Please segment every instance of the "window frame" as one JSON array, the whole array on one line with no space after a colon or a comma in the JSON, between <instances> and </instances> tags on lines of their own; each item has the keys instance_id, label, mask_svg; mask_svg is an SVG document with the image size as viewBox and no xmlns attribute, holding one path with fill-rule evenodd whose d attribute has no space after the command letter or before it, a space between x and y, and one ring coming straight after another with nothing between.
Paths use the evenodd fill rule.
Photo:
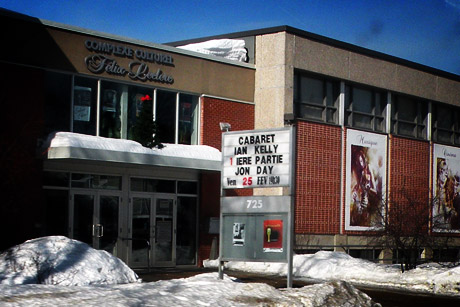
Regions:
<instances>
[{"instance_id":1,"label":"window frame","mask_svg":"<svg viewBox=\"0 0 460 307\"><path fill-rule=\"evenodd\" d=\"M344 119L344 125L348 127L382 133L386 133L386 121L387 117L386 113L388 102L388 92L384 90L376 88L360 85L350 83L346 83L345 86ZM371 106L372 112L370 113L354 110L354 104L353 89L365 91L369 91L371 94ZM354 123L355 115L371 118L371 127L365 127L359 126ZM377 94L380 94L380 114L377 114L376 108ZM378 128L380 124L381 128Z\"/></svg>"},{"instance_id":2,"label":"window frame","mask_svg":"<svg viewBox=\"0 0 460 307\"><path fill-rule=\"evenodd\" d=\"M428 140L428 126L429 102L422 99L405 95L399 94L392 94L391 111L391 133L400 136L413 138L423 140ZM413 121L408 120L399 118L399 111L398 104L403 103L400 99L408 100L415 103L416 113L415 117ZM400 131L400 124L412 125L414 126L412 135L405 134Z\"/></svg>"},{"instance_id":3,"label":"window frame","mask_svg":"<svg viewBox=\"0 0 460 307\"><path fill-rule=\"evenodd\" d=\"M433 102L432 105L433 106L431 123L432 121L432 140L436 142L450 145L459 146L460 144L460 107L443 103L437 102ZM442 127L438 127L438 109L440 106L453 114L453 121L450 129ZM440 140L438 134L440 132L450 133L450 141L448 142L444 140Z\"/></svg>"},{"instance_id":4,"label":"window frame","mask_svg":"<svg viewBox=\"0 0 460 307\"><path fill-rule=\"evenodd\" d=\"M313 74L301 72L296 70L294 73L294 105L296 116L299 119L312 121L335 125L339 125L340 101L340 80L335 79ZM302 100L301 93L302 85L301 87L302 77L322 82L322 104L318 104L305 101ZM302 111L302 106L312 107L314 108L321 109L321 118L314 116L306 116ZM332 86L332 105L328 105L328 86ZM331 110L334 115L329 117Z\"/></svg>"},{"instance_id":5,"label":"window frame","mask_svg":"<svg viewBox=\"0 0 460 307\"><path fill-rule=\"evenodd\" d=\"M70 106L70 118L69 131L75 132L76 127L74 118L75 90L81 87L77 82L95 82L92 98L94 105L91 105L91 120L95 121L93 124L95 129L94 133L87 134L89 135L100 136L104 134L102 130L103 120L102 116L103 112L101 104L102 102L103 91L114 87L120 88L121 94L126 96L128 90L136 87L145 89L152 96L153 104L153 120L157 121L161 114L158 114L158 91L164 92L168 92L175 96L174 101L174 127L173 138L170 140L175 144L195 145L199 144L200 126L200 109L201 107L199 94L150 86L146 86L138 83L122 82L110 79L89 77L76 74L71 74L70 83L71 81L70 92L71 101ZM193 119L190 123L193 132L189 140L184 141L180 138L181 128L179 122L181 119L180 109L182 96L191 97L193 109ZM124 105L120 105L120 125L119 137L115 138L129 140L131 139L128 132L128 106L129 102L125 100ZM123 104L120 97L120 104ZM159 142L165 142L160 139ZM189 144L185 141L191 141Z\"/></svg>"}]
</instances>

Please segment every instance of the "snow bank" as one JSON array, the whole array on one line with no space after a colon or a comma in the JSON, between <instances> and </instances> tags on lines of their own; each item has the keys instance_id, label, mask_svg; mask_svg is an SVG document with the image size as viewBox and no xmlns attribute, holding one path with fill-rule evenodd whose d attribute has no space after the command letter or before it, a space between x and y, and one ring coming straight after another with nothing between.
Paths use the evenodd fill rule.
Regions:
<instances>
[{"instance_id":1,"label":"snow bank","mask_svg":"<svg viewBox=\"0 0 460 307\"><path fill-rule=\"evenodd\" d=\"M201 53L215 56L222 57L227 59L239 61L244 62L248 61L247 49L245 47L245 41L236 39L215 39L199 43L195 43L176 47L178 48Z\"/></svg>"},{"instance_id":2,"label":"snow bank","mask_svg":"<svg viewBox=\"0 0 460 307\"><path fill-rule=\"evenodd\" d=\"M116 284L140 282L138 276L125 264L118 258L113 256L105 251L96 250L84 243L61 236L51 236L31 240L11 248L0 255L0 284L7 285L30 284L43 284L69 286Z\"/></svg>"},{"instance_id":3,"label":"snow bank","mask_svg":"<svg viewBox=\"0 0 460 307\"><path fill-rule=\"evenodd\" d=\"M216 161L221 161L221 155L220 151L212 147L203 145L162 144L165 146L161 149L155 148L149 148L143 147L140 143L129 140L108 138L81 134L68 132L58 132L52 136L49 148L66 147L70 147L94 149L145 154L174 157L188 158L209 160Z\"/></svg>"},{"instance_id":4,"label":"snow bank","mask_svg":"<svg viewBox=\"0 0 460 307\"><path fill-rule=\"evenodd\" d=\"M83 306L365 306L375 306L369 297L352 286L344 282L333 282L293 289L285 289L279 290L264 283L242 283L225 275L223 280L218 279L218 273L207 273L188 278L168 280L139 284L111 285L94 287L86 286L69 288L61 286L37 285L30 285L10 286L0 285L0 303L4 306L56 306L71 306L76 305Z\"/></svg>"},{"instance_id":5,"label":"snow bank","mask_svg":"<svg viewBox=\"0 0 460 307\"><path fill-rule=\"evenodd\" d=\"M361 285L392 288L433 293L446 294L460 294L460 267L449 268L436 264L428 264L420 266L416 269L401 273L399 265L390 265L378 264L365 260L351 257L347 254L339 252L333 252L321 251L314 254L300 255L295 255L293 261L293 273L294 277L322 281L346 281L357 285ZM224 264L227 269L249 272L270 274L287 275L287 263L255 262L237 262L231 261ZM210 261L208 260L203 262L205 267L218 267L218 261L214 260Z\"/></svg>"}]
</instances>

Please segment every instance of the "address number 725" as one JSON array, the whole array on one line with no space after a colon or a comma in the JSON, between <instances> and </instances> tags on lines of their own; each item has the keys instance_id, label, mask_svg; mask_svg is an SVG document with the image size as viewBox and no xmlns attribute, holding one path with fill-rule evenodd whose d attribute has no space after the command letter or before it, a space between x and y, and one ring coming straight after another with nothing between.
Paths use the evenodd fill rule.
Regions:
<instances>
[{"instance_id":1,"label":"address number 725","mask_svg":"<svg viewBox=\"0 0 460 307\"><path fill-rule=\"evenodd\" d=\"M263 207L263 202L260 198L259 200L246 200L247 204L247 208L260 209Z\"/></svg>"}]
</instances>

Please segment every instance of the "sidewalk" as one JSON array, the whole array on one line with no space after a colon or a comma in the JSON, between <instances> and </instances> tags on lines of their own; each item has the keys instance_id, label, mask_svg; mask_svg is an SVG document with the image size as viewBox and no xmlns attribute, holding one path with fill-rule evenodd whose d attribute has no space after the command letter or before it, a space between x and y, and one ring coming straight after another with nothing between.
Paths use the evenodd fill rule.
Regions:
<instances>
[{"instance_id":1,"label":"sidewalk","mask_svg":"<svg viewBox=\"0 0 460 307\"><path fill-rule=\"evenodd\" d=\"M137 271L136 272L140 278L142 278L143 282L150 282L173 279L186 278L204 273L217 272L217 268L152 268L149 273L147 270ZM286 288L287 282L286 277L275 275L269 275L237 271L225 270L224 273L229 276L237 278L242 281L248 283L265 283L277 288ZM302 287L311 283L300 280L293 280L293 287Z\"/></svg>"}]
</instances>

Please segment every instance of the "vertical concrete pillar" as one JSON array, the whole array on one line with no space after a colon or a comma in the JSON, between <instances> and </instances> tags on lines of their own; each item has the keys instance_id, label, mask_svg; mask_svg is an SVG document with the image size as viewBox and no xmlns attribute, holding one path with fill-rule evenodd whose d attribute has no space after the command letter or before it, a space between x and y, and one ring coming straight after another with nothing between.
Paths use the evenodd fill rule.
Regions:
<instances>
[{"instance_id":1,"label":"vertical concrete pillar","mask_svg":"<svg viewBox=\"0 0 460 307\"><path fill-rule=\"evenodd\" d=\"M393 255L393 251L392 250L387 248L388 249L383 249L380 253L378 259L379 257L379 263L386 264L391 264L392 262Z\"/></svg>"}]
</instances>

